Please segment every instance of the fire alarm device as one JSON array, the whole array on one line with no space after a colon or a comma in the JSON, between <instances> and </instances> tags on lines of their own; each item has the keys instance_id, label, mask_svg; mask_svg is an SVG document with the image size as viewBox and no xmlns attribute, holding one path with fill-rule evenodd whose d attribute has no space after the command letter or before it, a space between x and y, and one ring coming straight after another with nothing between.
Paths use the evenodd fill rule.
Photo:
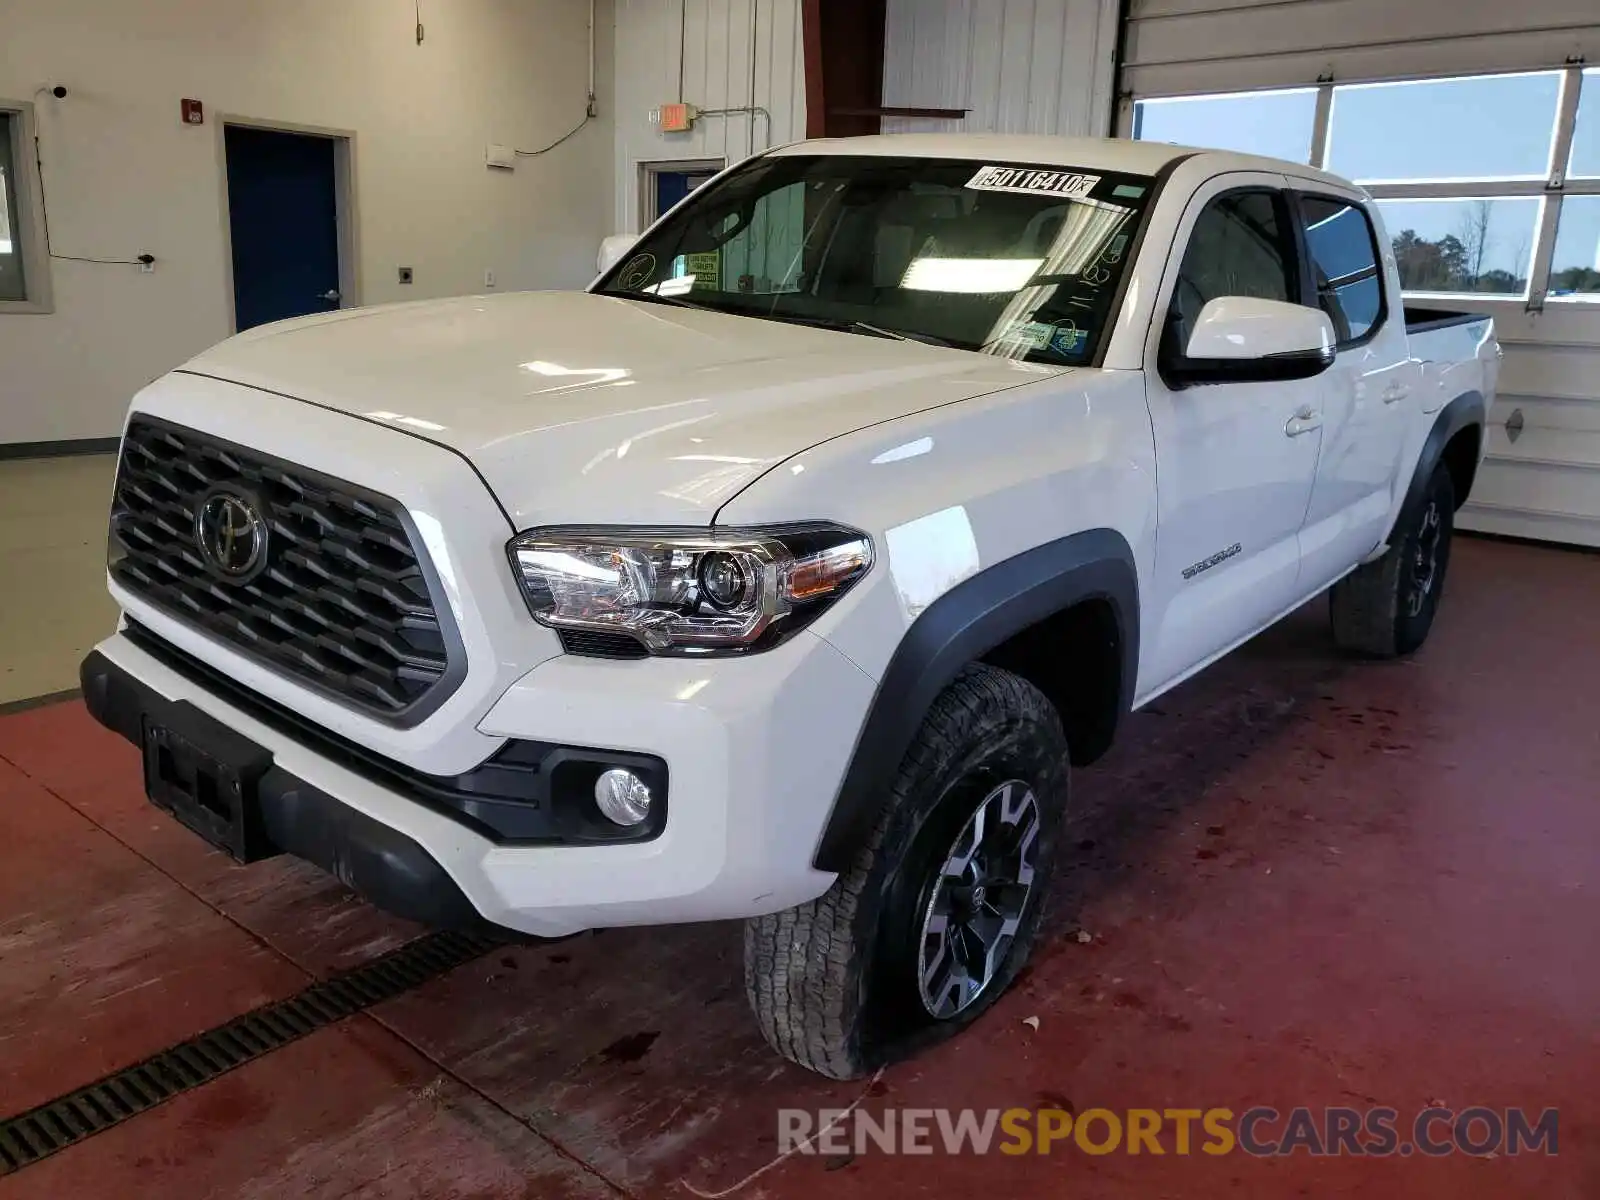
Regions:
<instances>
[{"instance_id":1,"label":"fire alarm device","mask_svg":"<svg viewBox=\"0 0 1600 1200\"><path fill-rule=\"evenodd\" d=\"M699 111L693 105L684 103L662 104L659 109L659 122L660 130L665 133L690 132Z\"/></svg>"},{"instance_id":2,"label":"fire alarm device","mask_svg":"<svg viewBox=\"0 0 1600 1200\"><path fill-rule=\"evenodd\" d=\"M204 120L202 102L197 99L184 98L181 102L182 119L185 124L192 125L202 125Z\"/></svg>"}]
</instances>

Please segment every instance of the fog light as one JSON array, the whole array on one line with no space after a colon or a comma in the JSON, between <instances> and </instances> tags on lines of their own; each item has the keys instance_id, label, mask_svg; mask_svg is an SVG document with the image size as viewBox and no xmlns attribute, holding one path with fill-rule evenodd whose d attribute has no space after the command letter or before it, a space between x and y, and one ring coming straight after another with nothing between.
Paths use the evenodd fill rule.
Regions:
<instances>
[{"instance_id":1,"label":"fog light","mask_svg":"<svg viewBox=\"0 0 1600 1200\"><path fill-rule=\"evenodd\" d=\"M624 826L633 826L643 821L648 814L652 799L650 789L642 779L631 771L614 767L602 773L597 780L594 789L595 799L602 814L614 823Z\"/></svg>"}]
</instances>

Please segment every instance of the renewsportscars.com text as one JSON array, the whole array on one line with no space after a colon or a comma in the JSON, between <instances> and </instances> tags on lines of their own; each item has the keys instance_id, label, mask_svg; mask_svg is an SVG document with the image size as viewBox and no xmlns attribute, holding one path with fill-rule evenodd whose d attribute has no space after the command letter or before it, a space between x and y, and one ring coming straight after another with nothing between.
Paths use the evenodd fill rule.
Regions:
<instances>
[{"instance_id":1,"label":"renewsportscars.com text","mask_svg":"<svg viewBox=\"0 0 1600 1200\"><path fill-rule=\"evenodd\" d=\"M1395 1108L1297 1107L1284 1112L1260 1105L1236 1112L1230 1108L1088 1109L1078 1114L1055 1108L967 1109L806 1110L784 1109L778 1111L779 1152L829 1155L881 1153L910 1155L998 1153L1012 1155L1063 1153L1153 1155L1341 1156L1553 1155L1558 1153L1559 1111L1475 1106L1458 1110L1432 1106L1405 1117Z\"/></svg>"}]
</instances>

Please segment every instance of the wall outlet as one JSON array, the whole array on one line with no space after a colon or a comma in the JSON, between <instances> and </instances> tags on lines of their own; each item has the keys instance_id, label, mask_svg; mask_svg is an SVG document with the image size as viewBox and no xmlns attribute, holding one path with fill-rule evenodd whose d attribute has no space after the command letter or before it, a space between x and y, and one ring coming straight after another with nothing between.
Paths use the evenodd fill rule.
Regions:
<instances>
[{"instance_id":1,"label":"wall outlet","mask_svg":"<svg viewBox=\"0 0 1600 1200\"><path fill-rule=\"evenodd\" d=\"M486 165L491 168L514 170L516 163L515 149L507 146L496 144L489 144L486 148Z\"/></svg>"},{"instance_id":2,"label":"wall outlet","mask_svg":"<svg viewBox=\"0 0 1600 1200\"><path fill-rule=\"evenodd\" d=\"M403 285L409 285L413 283L413 268L408 266L402 266L398 268L398 282Z\"/></svg>"},{"instance_id":3,"label":"wall outlet","mask_svg":"<svg viewBox=\"0 0 1600 1200\"><path fill-rule=\"evenodd\" d=\"M484 273L484 286L491 289L496 286L496 277L493 269L486 269Z\"/></svg>"}]
</instances>

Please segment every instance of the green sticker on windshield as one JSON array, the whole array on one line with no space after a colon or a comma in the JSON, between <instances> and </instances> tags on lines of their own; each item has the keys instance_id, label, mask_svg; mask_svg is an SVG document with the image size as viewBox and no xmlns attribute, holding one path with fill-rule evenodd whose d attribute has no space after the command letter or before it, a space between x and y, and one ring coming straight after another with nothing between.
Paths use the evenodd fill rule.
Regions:
<instances>
[{"instance_id":1,"label":"green sticker on windshield","mask_svg":"<svg viewBox=\"0 0 1600 1200\"><path fill-rule=\"evenodd\" d=\"M720 287L720 251L685 254L685 273L693 277L703 286Z\"/></svg>"},{"instance_id":2,"label":"green sticker on windshield","mask_svg":"<svg viewBox=\"0 0 1600 1200\"><path fill-rule=\"evenodd\" d=\"M1012 324L1007 336L1016 343L1034 349L1045 349L1049 344L1055 328L1048 324L1030 321L1020 321Z\"/></svg>"}]
</instances>

